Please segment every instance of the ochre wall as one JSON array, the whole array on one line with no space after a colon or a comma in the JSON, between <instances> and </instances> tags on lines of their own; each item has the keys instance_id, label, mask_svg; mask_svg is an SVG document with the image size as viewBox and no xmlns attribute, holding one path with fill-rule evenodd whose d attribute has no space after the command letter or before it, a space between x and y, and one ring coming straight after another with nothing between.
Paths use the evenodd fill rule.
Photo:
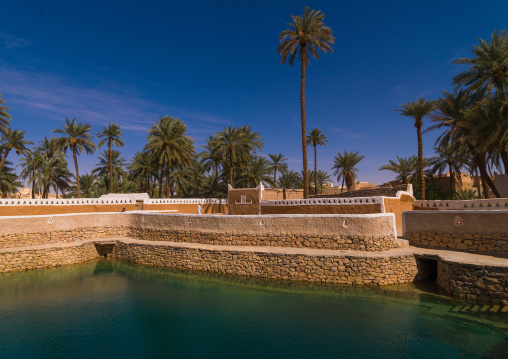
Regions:
<instances>
[{"instance_id":1,"label":"ochre wall","mask_svg":"<svg viewBox=\"0 0 508 359\"><path fill-rule=\"evenodd\" d=\"M228 213L231 215L256 215L260 214L260 201L261 201L259 188L252 189L230 189L228 192ZM241 196L245 196L245 200L246 204L241 204Z\"/></svg>"},{"instance_id":2,"label":"ochre wall","mask_svg":"<svg viewBox=\"0 0 508 359\"><path fill-rule=\"evenodd\" d=\"M131 211L135 210L135 204L108 204L106 205L28 205L18 206L8 205L0 206L0 216L11 216L34 215L60 214L79 213L106 212L121 212L124 207L126 211Z\"/></svg>"},{"instance_id":3,"label":"ochre wall","mask_svg":"<svg viewBox=\"0 0 508 359\"><path fill-rule=\"evenodd\" d=\"M133 204L112 204L90 205L21 205L23 206L8 205L0 206L0 216L11 216L38 215L59 214L82 213L107 212L121 212L124 207L126 211L132 211L136 210L134 202ZM154 210L159 211L172 210L176 210L176 213L197 214L197 204L145 204L142 210ZM227 213L227 205L223 204L201 204L203 214L214 214Z\"/></svg>"},{"instance_id":4,"label":"ochre wall","mask_svg":"<svg viewBox=\"0 0 508 359\"><path fill-rule=\"evenodd\" d=\"M176 210L175 214L176 213L193 214L197 214L197 204L193 203L194 204L147 204L143 205L143 210L158 211L172 210ZM207 204L201 203L202 214L227 214L227 205L223 204Z\"/></svg>"},{"instance_id":5,"label":"ochre wall","mask_svg":"<svg viewBox=\"0 0 508 359\"><path fill-rule=\"evenodd\" d=\"M366 214L381 213L381 206L378 204L367 204L365 205L291 205L261 206L261 213L264 214Z\"/></svg>"},{"instance_id":6,"label":"ochre wall","mask_svg":"<svg viewBox=\"0 0 508 359\"><path fill-rule=\"evenodd\" d=\"M405 211L413 211L413 197L406 195L401 195L401 198L384 198L385 213L394 213L397 227L402 225L402 213Z\"/></svg>"}]
</instances>

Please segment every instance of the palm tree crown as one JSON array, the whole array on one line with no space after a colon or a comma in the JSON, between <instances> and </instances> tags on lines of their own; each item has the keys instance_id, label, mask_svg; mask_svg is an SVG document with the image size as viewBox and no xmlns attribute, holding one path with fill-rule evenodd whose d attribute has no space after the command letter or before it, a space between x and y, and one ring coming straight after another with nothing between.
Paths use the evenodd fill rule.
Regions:
<instances>
[{"instance_id":1,"label":"palm tree crown","mask_svg":"<svg viewBox=\"0 0 508 359\"><path fill-rule=\"evenodd\" d=\"M345 182L349 192L353 185L356 178L356 173L358 170L355 166L366 156L359 155L359 151L355 152L348 152L346 149L342 155L339 151L334 158L334 166L331 168L335 170L333 174L337 175L337 179L339 182L342 178L342 189Z\"/></svg>"},{"instance_id":2,"label":"palm tree crown","mask_svg":"<svg viewBox=\"0 0 508 359\"><path fill-rule=\"evenodd\" d=\"M2 94L0 94L0 132L4 132L10 124L10 120L12 120L12 116L7 112L11 110L11 109L2 105L6 102L2 98Z\"/></svg>"},{"instance_id":3,"label":"palm tree crown","mask_svg":"<svg viewBox=\"0 0 508 359\"><path fill-rule=\"evenodd\" d=\"M414 126L417 130L418 149L419 171L419 175L421 195L421 199L424 200L425 198L425 180L424 176L423 153L423 145L422 136L423 118L426 116L432 111L434 107L434 103L431 101L427 101L419 97L416 102L411 101L405 105L400 105L402 109L396 109L401 115L413 118L415 122L414 121Z\"/></svg>"},{"instance_id":4,"label":"palm tree crown","mask_svg":"<svg viewBox=\"0 0 508 359\"><path fill-rule=\"evenodd\" d=\"M320 11L312 10L306 6L301 16L290 15L294 23L288 23L289 29L283 30L279 35L279 39L280 43L277 50L281 56L281 63L285 64L287 60L291 67L297 54L301 64L300 99L302 141L303 175L304 198L308 198L309 194L308 167L307 158L305 100L305 71L310 62L309 52L314 58L319 59L319 51L328 52L334 52L331 46L335 41L331 28L325 26L324 22L325 14Z\"/></svg>"},{"instance_id":5,"label":"palm tree crown","mask_svg":"<svg viewBox=\"0 0 508 359\"><path fill-rule=\"evenodd\" d=\"M309 131L309 135L306 137L306 141L307 145L311 145L314 149L314 170L315 190L315 194L317 194L317 188L318 184L317 177L317 145L324 146L329 142L326 137L324 133L318 128L314 128Z\"/></svg>"},{"instance_id":6,"label":"palm tree crown","mask_svg":"<svg viewBox=\"0 0 508 359\"><path fill-rule=\"evenodd\" d=\"M277 179L277 171L281 172L281 173L287 170L288 168L288 164L284 162L288 160L287 159L282 153L278 154L269 154L269 158L270 158L269 164L274 173L273 182L275 186Z\"/></svg>"},{"instance_id":7,"label":"palm tree crown","mask_svg":"<svg viewBox=\"0 0 508 359\"><path fill-rule=\"evenodd\" d=\"M18 156L27 154L31 151L25 146L34 144L29 141L24 139L25 131L13 130L9 127L7 127L4 132L0 141L0 151L3 155L0 161L0 171L3 166L10 151L14 150Z\"/></svg>"},{"instance_id":8,"label":"palm tree crown","mask_svg":"<svg viewBox=\"0 0 508 359\"><path fill-rule=\"evenodd\" d=\"M97 148L92 139L94 138L91 132L91 124L78 123L75 118L70 122L66 117L63 125L63 129L56 129L52 131L64 135L64 136L57 139L57 142L62 151L66 152L69 148L72 151L76 174L76 188L77 186L76 194L79 199L81 194L80 189L80 179L77 159L77 155L85 152L92 155Z\"/></svg>"}]
</instances>

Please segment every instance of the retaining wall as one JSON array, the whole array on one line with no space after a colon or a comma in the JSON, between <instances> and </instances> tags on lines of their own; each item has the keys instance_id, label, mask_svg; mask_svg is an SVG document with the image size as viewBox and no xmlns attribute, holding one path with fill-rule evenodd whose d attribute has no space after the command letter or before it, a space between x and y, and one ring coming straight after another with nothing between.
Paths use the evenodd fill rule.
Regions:
<instances>
[{"instance_id":1,"label":"retaining wall","mask_svg":"<svg viewBox=\"0 0 508 359\"><path fill-rule=\"evenodd\" d=\"M402 243L396 240L392 214L363 215L321 215L228 216L214 215L201 216L195 215L131 213L107 213L105 214L89 214L19 217L0 217L0 248L11 248L98 238L130 237L151 240L230 245L262 245L286 247L299 247L379 251L399 247Z\"/></svg>"},{"instance_id":2,"label":"retaining wall","mask_svg":"<svg viewBox=\"0 0 508 359\"><path fill-rule=\"evenodd\" d=\"M456 263L445 261L438 261L438 271L437 282L446 292L454 297L460 298L475 302L488 302L498 304L508 305L508 267L490 266L481 266L472 264Z\"/></svg>"},{"instance_id":3,"label":"retaining wall","mask_svg":"<svg viewBox=\"0 0 508 359\"><path fill-rule=\"evenodd\" d=\"M258 277L282 280L305 281L328 283L375 285L382 285L411 282L417 273L416 261L413 255L400 256L387 258L383 257L375 258L299 255L274 253L249 252L229 250L209 250L151 245L129 244L118 243L113 250L110 256L121 260L140 264L170 268L203 271L226 274Z\"/></svg>"},{"instance_id":4,"label":"retaining wall","mask_svg":"<svg viewBox=\"0 0 508 359\"><path fill-rule=\"evenodd\" d=\"M411 245L424 248L445 249L474 253L491 255L508 258L508 211L453 211L413 211L404 213L404 238L408 239Z\"/></svg>"}]
</instances>

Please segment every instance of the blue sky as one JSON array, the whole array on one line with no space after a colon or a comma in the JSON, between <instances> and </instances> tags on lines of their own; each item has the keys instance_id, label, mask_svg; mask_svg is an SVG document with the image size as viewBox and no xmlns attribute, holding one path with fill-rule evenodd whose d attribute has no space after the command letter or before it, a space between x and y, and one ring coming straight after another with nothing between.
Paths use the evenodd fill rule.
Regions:
<instances>
[{"instance_id":1,"label":"blue sky","mask_svg":"<svg viewBox=\"0 0 508 359\"><path fill-rule=\"evenodd\" d=\"M284 153L291 169L301 171L301 139L299 104L300 66L282 65L277 50L279 32L286 28L292 14L300 14L306 5L326 13L325 23L332 28L336 40L333 53L322 55L320 61L312 60L306 76L307 129L317 127L323 130L331 143L318 149L318 168L332 173L333 158L340 150L358 151L366 157L359 165L359 180L380 184L394 178L393 173L377 170L396 156L406 157L417 153L416 132L412 121L393 112L400 105L421 96L430 100L439 97L443 89L452 90L451 77L465 68L451 63L456 58L468 56L478 38L489 38L494 28L505 29L508 1L430 1L423 2L389 1L340 2L336 1L190 1L180 2L158 1L37 1L4 1L0 15L0 91L13 116L12 127L27 131L28 139L36 143L62 125L64 116L93 124L95 133L112 121L124 128L126 147L122 149L123 157L129 158L144 147L147 130L156 118L168 115L183 119L197 145L203 144L206 138L226 126L249 125L263 137L265 145L262 154ZM93 156L82 155L79 160L81 174L90 171L98 160ZM424 134L424 155L431 156L437 133ZM313 153L309 147L309 166L313 167ZM8 157L17 164L16 154Z\"/></svg>"}]
</instances>

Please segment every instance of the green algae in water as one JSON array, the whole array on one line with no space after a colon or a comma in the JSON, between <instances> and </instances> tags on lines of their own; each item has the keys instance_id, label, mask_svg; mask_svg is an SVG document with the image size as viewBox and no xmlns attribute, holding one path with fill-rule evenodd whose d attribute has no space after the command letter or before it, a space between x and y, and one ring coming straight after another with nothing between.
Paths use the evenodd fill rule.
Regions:
<instances>
[{"instance_id":1,"label":"green algae in water","mask_svg":"<svg viewBox=\"0 0 508 359\"><path fill-rule=\"evenodd\" d=\"M79 265L0 275L0 357L39 358L78 358L101 357L117 358L162 357L189 358L295 358L506 358L508 351L508 314L495 307L453 301L436 293L420 290L411 284L376 288L367 287L333 286L292 283L168 270L134 265L110 260L100 260Z\"/></svg>"}]
</instances>

